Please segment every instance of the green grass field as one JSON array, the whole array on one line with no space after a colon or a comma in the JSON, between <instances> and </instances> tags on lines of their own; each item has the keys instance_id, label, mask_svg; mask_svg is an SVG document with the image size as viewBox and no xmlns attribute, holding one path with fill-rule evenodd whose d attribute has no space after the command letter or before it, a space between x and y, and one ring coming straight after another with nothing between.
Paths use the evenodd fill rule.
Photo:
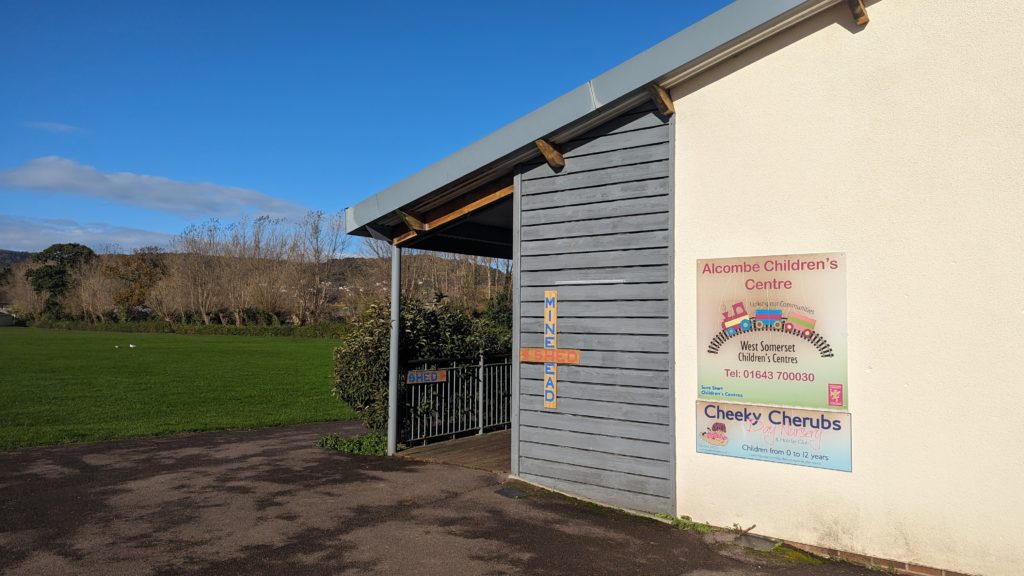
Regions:
<instances>
[{"instance_id":1,"label":"green grass field","mask_svg":"<svg viewBox=\"0 0 1024 576\"><path fill-rule=\"evenodd\" d=\"M331 349L338 345L335 340L276 337L203 336L168 334L132 334L13 328L0 328L0 451L32 445L93 441L201 430L259 427L354 418L356 413L331 395Z\"/></svg>"}]
</instances>

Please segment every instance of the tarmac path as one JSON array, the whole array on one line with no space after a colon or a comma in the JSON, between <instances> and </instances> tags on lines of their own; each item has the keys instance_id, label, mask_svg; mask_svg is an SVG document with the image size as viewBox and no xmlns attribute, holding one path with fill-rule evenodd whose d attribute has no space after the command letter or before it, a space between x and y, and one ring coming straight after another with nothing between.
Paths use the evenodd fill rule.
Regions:
<instances>
[{"instance_id":1,"label":"tarmac path","mask_svg":"<svg viewBox=\"0 0 1024 576\"><path fill-rule=\"evenodd\" d=\"M398 574L437 575L557 574L830 575L878 574L851 565L794 563L728 546L712 545L695 533L681 531L663 523L587 504L520 484L527 496L513 499L496 493L506 485L503 475L452 466L397 459L353 456L315 447L316 439L328 433L356 434L362 430L358 423L328 423L244 431L213 432L82 445L47 447L0 453L0 574L70 574L106 575L217 574L229 575Z\"/></svg>"}]
</instances>

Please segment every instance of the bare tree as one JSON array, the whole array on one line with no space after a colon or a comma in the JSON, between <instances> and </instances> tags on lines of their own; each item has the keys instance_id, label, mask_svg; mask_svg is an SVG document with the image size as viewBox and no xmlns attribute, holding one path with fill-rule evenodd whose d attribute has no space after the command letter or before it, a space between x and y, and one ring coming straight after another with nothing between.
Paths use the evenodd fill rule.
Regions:
<instances>
[{"instance_id":1,"label":"bare tree","mask_svg":"<svg viewBox=\"0 0 1024 576\"><path fill-rule=\"evenodd\" d=\"M220 274L216 260L221 226L215 219L200 226L194 225L188 227L172 244L173 248L180 253L181 262L178 272L181 276L181 284L187 294L188 310L199 315L204 324L210 324L213 313L219 308L221 303Z\"/></svg>"},{"instance_id":2,"label":"bare tree","mask_svg":"<svg viewBox=\"0 0 1024 576\"><path fill-rule=\"evenodd\" d=\"M310 211L294 229L289 256L291 267L292 319L297 324L307 323L315 324L328 317L328 305L338 292L338 262L344 255L348 242L345 232L344 212L339 212L329 216L320 211Z\"/></svg>"},{"instance_id":3,"label":"bare tree","mask_svg":"<svg viewBox=\"0 0 1024 576\"><path fill-rule=\"evenodd\" d=\"M74 273L75 278L72 290L68 296L66 306L76 316L86 317L96 322L104 322L116 312L115 294L123 289L124 283L108 273L108 268L111 264L112 257L108 255L103 255L77 269Z\"/></svg>"}]
</instances>

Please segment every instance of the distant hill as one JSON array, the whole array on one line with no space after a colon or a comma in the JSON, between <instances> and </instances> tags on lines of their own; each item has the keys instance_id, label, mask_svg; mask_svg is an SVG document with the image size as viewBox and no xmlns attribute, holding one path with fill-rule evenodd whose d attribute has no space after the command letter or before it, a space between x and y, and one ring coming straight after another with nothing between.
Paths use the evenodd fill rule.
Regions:
<instances>
[{"instance_id":1,"label":"distant hill","mask_svg":"<svg viewBox=\"0 0 1024 576\"><path fill-rule=\"evenodd\" d=\"M29 259L33 256L33 253L27 252L13 251L0 249L0 269L10 266Z\"/></svg>"}]
</instances>

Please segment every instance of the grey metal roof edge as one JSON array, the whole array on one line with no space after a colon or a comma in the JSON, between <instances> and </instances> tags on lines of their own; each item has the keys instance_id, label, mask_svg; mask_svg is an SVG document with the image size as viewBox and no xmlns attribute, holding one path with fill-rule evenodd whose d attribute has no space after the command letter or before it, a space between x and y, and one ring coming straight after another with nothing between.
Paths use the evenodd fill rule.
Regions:
<instances>
[{"instance_id":1,"label":"grey metal roof edge","mask_svg":"<svg viewBox=\"0 0 1024 576\"><path fill-rule=\"evenodd\" d=\"M447 157L346 209L346 229L351 233L396 210L467 175L480 170L521 149L535 140L546 136L655 81L669 80L672 85L685 77L680 68L701 70L707 67L699 64L720 60L727 45L742 49L837 3L842 0L738 0L621 64ZM760 35L752 33L767 26Z\"/></svg>"}]
</instances>

